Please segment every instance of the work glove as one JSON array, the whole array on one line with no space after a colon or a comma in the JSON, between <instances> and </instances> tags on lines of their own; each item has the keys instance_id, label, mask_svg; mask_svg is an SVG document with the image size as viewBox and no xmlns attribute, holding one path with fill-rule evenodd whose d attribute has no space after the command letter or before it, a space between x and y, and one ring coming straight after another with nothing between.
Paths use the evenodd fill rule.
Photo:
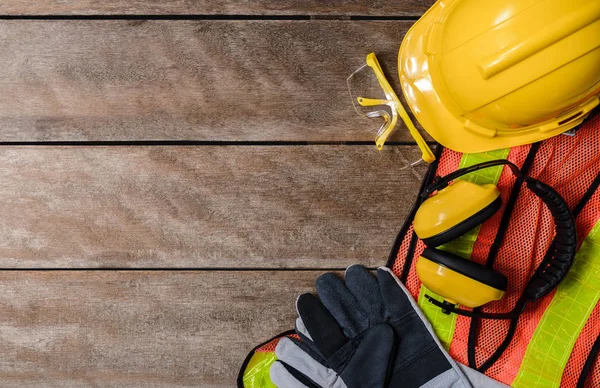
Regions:
<instances>
[{"instance_id":1,"label":"work glove","mask_svg":"<svg viewBox=\"0 0 600 388\"><path fill-rule=\"evenodd\" d=\"M358 338L348 340L342 337L332 338L340 344L339 349L331 345L335 342L328 343L329 339L324 342L301 342L285 337L280 340L275 351L278 360L271 367L270 373L272 382L279 388L345 388L384 387L386 383L388 368L393 351L394 339L393 330L386 324L374 326Z\"/></svg>"},{"instance_id":2,"label":"work glove","mask_svg":"<svg viewBox=\"0 0 600 388\"><path fill-rule=\"evenodd\" d=\"M388 268L380 268L374 278L363 266L351 266L346 272L345 282L333 273L328 273L317 279L317 291L320 299L311 294L303 294L297 300L298 319L295 327L301 341L285 338L280 341L275 350L278 361L271 366L271 379L278 388L309 388L400 387L407 388L424 386L434 388L505 387L467 367L469 378L441 347L430 326L406 290Z\"/></svg>"}]
</instances>

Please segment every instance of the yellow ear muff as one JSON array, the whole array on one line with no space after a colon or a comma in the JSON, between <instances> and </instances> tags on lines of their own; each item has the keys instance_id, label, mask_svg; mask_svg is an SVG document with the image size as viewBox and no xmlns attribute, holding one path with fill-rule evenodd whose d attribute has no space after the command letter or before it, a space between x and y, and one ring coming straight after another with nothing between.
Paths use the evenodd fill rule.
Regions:
<instances>
[{"instance_id":1,"label":"yellow ear muff","mask_svg":"<svg viewBox=\"0 0 600 388\"><path fill-rule=\"evenodd\" d=\"M424 285L429 289L439 295L452 304L459 304L467 307L474 308L495 300L500 300L504 295L508 282L506 277L492 269L444 251L431 248L426 248L423 253L418 259L416 265L417 274Z\"/></svg>"},{"instance_id":2,"label":"yellow ear muff","mask_svg":"<svg viewBox=\"0 0 600 388\"><path fill-rule=\"evenodd\" d=\"M480 185L464 180L457 180L452 184L439 191L433 196L425 200L416 213L413 224L414 230L418 237L424 241L426 245L436 247L455 239L488 219L498 211L502 205L499 191L496 186L490 184Z\"/></svg>"}]
</instances>

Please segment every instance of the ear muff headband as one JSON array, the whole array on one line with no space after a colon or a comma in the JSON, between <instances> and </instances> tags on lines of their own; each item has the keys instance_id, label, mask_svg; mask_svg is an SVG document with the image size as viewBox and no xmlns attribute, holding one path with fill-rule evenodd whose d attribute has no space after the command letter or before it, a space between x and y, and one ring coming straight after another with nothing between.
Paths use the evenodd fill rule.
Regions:
<instances>
[{"instance_id":1,"label":"ear muff headband","mask_svg":"<svg viewBox=\"0 0 600 388\"><path fill-rule=\"evenodd\" d=\"M479 170L502 165L507 165L518 178L523 176L518 167L513 163L507 160L500 159L486 162L463 168L457 170L443 177L435 179L433 183L429 186L421 193L421 197L425 199L427 198L436 191L440 190L447 187L449 183L458 178L465 175Z\"/></svg>"},{"instance_id":2,"label":"ear muff headband","mask_svg":"<svg viewBox=\"0 0 600 388\"><path fill-rule=\"evenodd\" d=\"M525 289L525 293L529 299L534 300L544 296L553 290L567 274L575 257L577 246L576 224L573 216L565 200L550 186L542 182L526 176L525 181L529 189L541 199L551 212L555 226L556 234L552 244L552 254L538 268Z\"/></svg>"},{"instance_id":3,"label":"ear muff headband","mask_svg":"<svg viewBox=\"0 0 600 388\"><path fill-rule=\"evenodd\" d=\"M507 165L515 175L524 181L526 185L550 210L556 230L556 234L553 240L550 253L537 269L526 287L523 295L511 313L504 314L478 313L457 308L447 303L440 302L428 296L426 297L430 302L446 311L469 316L478 316L482 318L501 319L510 319L519 314L524 308L526 303L540 298L552 291L566 275L571 266L575 256L577 247L576 226L574 218L565 200L550 186L536 179L523 175L515 164L507 160L495 160L460 169L444 177L438 179L424 190L421 196L426 198L436 191L445 188L454 180L464 175L483 169L501 165Z\"/></svg>"}]
</instances>

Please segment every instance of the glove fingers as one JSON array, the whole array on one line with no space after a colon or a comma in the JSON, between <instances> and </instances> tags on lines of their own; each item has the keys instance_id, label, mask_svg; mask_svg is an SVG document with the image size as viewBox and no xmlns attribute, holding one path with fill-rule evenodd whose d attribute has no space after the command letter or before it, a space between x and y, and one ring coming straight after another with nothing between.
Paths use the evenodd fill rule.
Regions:
<instances>
[{"instance_id":1,"label":"glove fingers","mask_svg":"<svg viewBox=\"0 0 600 388\"><path fill-rule=\"evenodd\" d=\"M335 319L324 306L318 298L311 294L307 293L299 296L296 305L299 316L299 321L296 326L300 333L312 341L319 352L325 359L329 358L347 342L347 340L343 333L342 329Z\"/></svg>"},{"instance_id":2,"label":"glove fingers","mask_svg":"<svg viewBox=\"0 0 600 388\"><path fill-rule=\"evenodd\" d=\"M386 386L386 381L391 366L394 347L394 331L388 324L379 324L368 330L365 334L347 366L341 374L342 380L347 381L352 381L352 385L358 387L378 387L382 388Z\"/></svg>"},{"instance_id":3,"label":"glove fingers","mask_svg":"<svg viewBox=\"0 0 600 388\"><path fill-rule=\"evenodd\" d=\"M330 387L332 382L336 380L337 376L336 372L324 366L311 357L299 347L289 338L282 338L276 347L275 352L278 359L297 371L298 373L307 377L319 387Z\"/></svg>"},{"instance_id":4,"label":"glove fingers","mask_svg":"<svg viewBox=\"0 0 600 388\"><path fill-rule=\"evenodd\" d=\"M377 270L377 278L385 306L386 313L389 319L395 319L403 317L406 314L413 310L412 305L409 300L408 297L402 289L398 280L389 268L382 267Z\"/></svg>"},{"instance_id":5,"label":"glove fingers","mask_svg":"<svg viewBox=\"0 0 600 388\"><path fill-rule=\"evenodd\" d=\"M293 338L289 339L294 342L299 348L307 354L313 359L322 365L329 366L328 360L323 357L319 350L312 341L299 332L297 333L300 338L300 340Z\"/></svg>"},{"instance_id":6,"label":"glove fingers","mask_svg":"<svg viewBox=\"0 0 600 388\"><path fill-rule=\"evenodd\" d=\"M300 339L300 346L316 360L321 363L325 365L326 361L320 350L316 346L306 328L301 318L297 317L295 326L295 330Z\"/></svg>"},{"instance_id":7,"label":"glove fingers","mask_svg":"<svg viewBox=\"0 0 600 388\"><path fill-rule=\"evenodd\" d=\"M384 304L377 279L363 266L359 265L352 265L346 270L345 277L345 282L347 287L354 296L361 307L367 314L371 325L383 322L385 318L385 311Z\"/></svg>"},{"instance_id":8,"label":"glove fingers","mask_svg":"<svg viewBox=\"0 0 600 388\"><path fill-rule=\"evenodd\" d=\"M291 374L286 368L282 362L276 361L271 365L270 370L270 377L271 381L276 387L281 388L311 388L306 385L302 383Z\"/></svg>"},{"instance_id":9,"label":"glove fingers","mask_svg":"<svg viewBox=\"0 0 600 388\"><path fill-rule=\"evenodd\" d=\"M333 273L327 273L317 278L316 286L318 294L323 304L339 324L342 328L345 335L351 339L368 328L368 317L362 310L359 304L341 279Z\"/></svg>"},{"instance_id":10,"label":"glove fingers","mask_svg":"<svg viewBox=\"0 0 600 388\"><path fill-rule=\"evenodd\" d=\"M303 336L300 338L304 341L308 340L312 342L313 341L311 336L306 327L301 317L297 317L295 325L295 329L296 333L300 336Z\"/></svg>"}]
</instances>

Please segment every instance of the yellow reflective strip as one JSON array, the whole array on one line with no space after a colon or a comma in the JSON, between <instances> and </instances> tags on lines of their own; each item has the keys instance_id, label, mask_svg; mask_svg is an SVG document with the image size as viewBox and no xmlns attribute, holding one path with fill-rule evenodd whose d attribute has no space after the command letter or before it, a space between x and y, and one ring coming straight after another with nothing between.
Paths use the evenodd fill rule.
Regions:
<instances>
[{"instance_id":1,"label":"yellow reflective strip","mask_svg":"<svg viewBox=\"0 0 600 388\"><path fill-rule=\"evenodd\" d=\"M598 222L584 241L576 257L572 267L565 278L560 284L550 304L546 310L528 346L518 374L513 383L513 387L540 388L560 387L562 375L576 341L587 320L600 299L600 222Z\"/></svg>"},{"instance_id":2,"label":"yellow reflective strip","mask_svg":"<svg viewBox=\"0 0 600 388\"><path fill-rule=\"evenodd\" d=\"M423 284L419 294L418 303L425 315L431 323L440 341L445 348L448 349L453 337L457 318L456 314L445 314L437 307L426 300L425 294L429 295L441 301L441 297L427 289ZM449 251L466 258L470 257L480 229L480 225L459 238L438 248ZM476 164L498 159L505 159L508 155L510 149L502 149L483 153L469 154L463 154L459 166L461 168L471 166ZM504 166L497 166L472 173L460 178L479 184L497 184Z\"/></svg>"},{"instance_id":3,"label":"yellow reflective strip","mask_svg":"<svg viewBox=\"0 0 600 388\"><path fill-rule=\"evenodd\" d=\"M244 388L278 388L270 381L270 368L274 361L277 359L274 352L255 352L248 364L244 372L243 379Z\"/></svg>"}]
</instances>

